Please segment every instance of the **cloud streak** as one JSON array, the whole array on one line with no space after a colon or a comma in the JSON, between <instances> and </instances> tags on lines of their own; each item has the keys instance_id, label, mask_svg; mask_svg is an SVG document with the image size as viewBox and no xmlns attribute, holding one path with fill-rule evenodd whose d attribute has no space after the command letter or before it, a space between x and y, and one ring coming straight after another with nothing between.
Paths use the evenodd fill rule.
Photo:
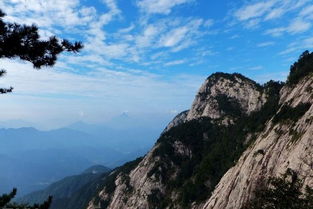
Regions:
<instances>
[{"instance_id":1,"label":"cloud streak","mask_svg":"<svg viewBox=\"0 0 313 209\"><path fill-rule=\"evenodd\" d=\"M137 6L140 8L142 12L149 14L163 14L167 15L170 14L173 8L180 5L192 2L192 0L138 0L137 2Z\"/></svg>"},{"instance_id":2,"label":"cloud streak","mask_svg":"<svg viewBox=\"0 0 313 209\"><path fill-rule=\"evenodd\" d=\"M29 120L37 120L37 113L45 115L45 112L52 116L60 116L73 119L76 113L83 111L92 115L85 115L90 121L100 121L121 113L126 109L136 114L142 114L147 111L154 110L165 115L178 104L188 104L192 99L194 94L201 83L203 78L200 76L183 76L177 79L177 75L171 79L167 78L168 81L164 81L160 75L148 73L141 71L131 71L127 72L112 70L104 68L99 68L95 71L84 75L74 74L69 72L50 69L34 70L30 64L17 61L7 60L1 60L0 65L8 70L8 75L1 79L1 86L13 85L15 88L13 93L2 97L1 109L11 111L20 116L26 115ZM7 117L6 111L0 115L4 121ZM175 97L179 101L172 103L171 98ZM97 110L98 116L95 113L94 108L101 108ZM22 106L22 100L27 100ZM44 116L41 121L47 120Z\"/></svg>"},{"instance_id":3,"label":"cloud streak","mask_svg":"<svg viewBox=\"0 0 313 209\"><path fill-rule=\"evenodd\" d=\"M280 36L286 33L294 34L301 33L308 31L311 27L311 14L312 6L306 6L310 1L306 0L302 0L298 1L294 0L287 0L283 1L277 0L270 0L266 1L259 1L247 4L236 10L234 13L234 18L248 28L252 28L259 27L262 23L276 20L285 16L289 15L290 22L288 26L282 27L278 27L269 29L264 33L274 36ZM291 18L290 17L291 13L297 14Z\"/></svg>"}]
</instances>

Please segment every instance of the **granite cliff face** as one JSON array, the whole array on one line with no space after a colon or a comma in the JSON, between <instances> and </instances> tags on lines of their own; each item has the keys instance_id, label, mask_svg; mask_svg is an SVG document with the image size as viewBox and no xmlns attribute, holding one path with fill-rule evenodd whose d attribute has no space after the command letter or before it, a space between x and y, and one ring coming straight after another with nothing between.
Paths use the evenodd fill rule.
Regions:
<instances>
[{"instance_id":1,"label":"granite cliff face","mask_svg":"<svg viewBox=\"0 0 313 209\"><path fill-rule=\"evenodd\" d=\"M216 73L209 77L203 84L198 92L186 119L189 120L197 119L201 117L209 117L214 119L218 119L224 116L231 116L230 111L232 110L225 109L223 106L222 99L227 100L234 105L238 105L242 113L246 114L250 114L251 112L259 110L266 101L266 95L262 93L262 88L257 84L253 81L241 75L236 73L231 75L222 73Z\"/></svg>"},{"instance_id":2,"label":"granite cliff face","mask_svg":"<svg viewBox=\"0 0 313 209\"><path fill-rule=\"evenodd\" d=\"M165 132L176 126L177 126L187 121L187 116L189 112L189 110L185 110L187 111L184 111L180 113L176 116L174 118L167 126L164 130L163 132Z\"/></svg>"},{"instance_id":3,"label":"granite cliff face","mask_svg":"<svg viewBox=\"0 0 313 209\"><path fill-rule=\"evenodd\" d=\"M198 119L202 117L209 117L213 119L217 119L227 124L230 122L232 123L234 119L242 114L246 114L248 115L252 112L260 110L267 100L266 95L260 85L253 81L237 73L232 74L220 73L215 73L206 79L200 88L193 102L191 109L178 114L167 126L164 131L167 131L172 128L187 121Z\"/></svg>"},{"instance_id":4,"label":"granite cliff face","mask_svg":"<svg viewBox=\"0 0 313 209\"><path fill-rule=\"evenodd\" d=\"M313 106L313 79L312 74L302 72L301 76L288 78L294 82L285 84L278 82L271 81L261 86L253 81L239 74L216 73L209 77L201 87L192 105L191 109L176 116L166 128L151 151L143 159L138 159L114 170L99 187L97 194L89 203L88 209L104 208L115 209L147 209L162 208L181 209L185 208L204 209L239 209L254 196L254 192L260 182L270 177L280 175L290 168L302 178L305 185L313 186Z\"/></svg>"},{"instance_id":5,"label":"granite cliff face","mask_svg":"<svg viewBox=\"0 0 313 209\"><path fill-rule=\"evenodd\" d=\"M289 168L296 172L304 182L305 185L313 186L313 169L308 165L313 165L313 105L312 107L313 99L313 78L309 76L302 80L295 86L291 87L285 86L280 93L280 109L277 114L280 114L286 106L296 108L303 104L307 104L307 111L301 116L293 120L288 118L283 120L276 121L274 116L272 120L268 121L266 127L263 132L259 134L256 140L243 154L236 165L227 172L219 183L210 199L204 204L197 208L213 209L228 208L239 208L248 200L253 196L253 191L257 188L259 180L273 176L278 176L285 172Z\"/></svg>"}]
</instances>

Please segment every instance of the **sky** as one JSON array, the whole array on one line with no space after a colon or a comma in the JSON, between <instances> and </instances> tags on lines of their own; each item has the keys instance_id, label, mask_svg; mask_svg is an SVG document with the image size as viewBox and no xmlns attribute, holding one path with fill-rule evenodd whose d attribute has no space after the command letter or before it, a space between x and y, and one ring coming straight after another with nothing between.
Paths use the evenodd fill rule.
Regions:
<instances>
[{"instance_id":1,"label":"sky","mask_svg":"<svg viewBox=\"0 0 313 209\"><path fill-rule=\"evenodd\" d=\"M313 50L313 0L269 0L265 1L243 0L70 0L0 0L0 7L7 15L4 19L9 22L38 25L42 40L54 35L74 41L83 41L84 49L78 54L63 53L53 68L33 69L31 64L19 60L0 59L0 66L7 70L7 76L0 79L1 87L14 86L14 92L0 97L0 121L13 120L22 120L46 127L62 126L75 121L83 121L91 123L100 123L118 115L126 113L134 117L155 120L166 117L170 118L181 111L189 108L198 89L204 80L213 72L238 72L259 82L263 83L271 79L284 81L288 74L290 66L304 50Z\"/></svg>"}]
</instances>

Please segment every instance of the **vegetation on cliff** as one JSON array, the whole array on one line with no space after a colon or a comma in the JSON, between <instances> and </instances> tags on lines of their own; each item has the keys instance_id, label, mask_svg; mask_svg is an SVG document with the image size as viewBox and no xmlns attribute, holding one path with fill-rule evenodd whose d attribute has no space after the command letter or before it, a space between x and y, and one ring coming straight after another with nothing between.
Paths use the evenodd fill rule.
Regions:
<instances>
[{"instance_id":1,"label":"vegetation on cliff","mask_svg":"<svg viewBox=\"0 0 313 209\"><path fill-rule=\"evenodd\" d=\"M290 68L290 73L287 80L287 85L291 85L289 86L296 84L304 77L312 73L313 73L313 52L305 51L300 56L297 62L294 63Z\"/></svg>"},{"instance_id":2,"label":"vegetation on cliff","mask_svg":"<svg viewBox=\"0 0 313 209\"><path fill-rule=\"evenodd\" d=\"M270 177L268 182L260 182L258 189L255 193L255 197L250 201L245 204L241 209L313 209L313 189L307 186L305 187L305 191L302 190L303 186L303 182L299 178L295 172L288 168L287 172L279 177Z\"/></svg>"}]
</instances>

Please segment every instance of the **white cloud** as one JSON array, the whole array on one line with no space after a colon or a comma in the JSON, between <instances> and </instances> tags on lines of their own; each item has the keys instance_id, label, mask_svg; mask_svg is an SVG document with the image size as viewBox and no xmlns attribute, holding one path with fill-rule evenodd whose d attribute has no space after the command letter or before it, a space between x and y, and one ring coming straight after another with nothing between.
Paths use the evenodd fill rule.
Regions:
<instances>
[{"instance_id":1,"label":"white cloud","mask_svg":"<svg viewBox=\"0 0 313 209\"><path fill-rule=\"evenodd\" d=\"M232 39L237 39L241 37L237 34L233 35L229 38Z\"/></svg>"},{"instance_id":2,"label":"white cloud","mask_svg":"<svg viewBox=\"0 0 313 209\"><path fill-rule=\"evenodd\" d=\"M141 35L137 36L136 41L136 45L140 48L148 47L154 44L156 38L162 31L163 30L162 27L154 25L148 25L143 31L143 33Z\"/></svg>"},{"instance_id":3,"label":"white cloud","mask_svg":"<svg viewBox=\"0 0 313 209\"><path fill-rule=\"evenodd\" d=\"M135 29L133 24L127 28L124 28L112 36L103 34L103 38L99 37L98 39L95 38L90 40L90 45L86 45L87 49L98 55L103 56L108 59L123 59L123 61L134 62L144 65L152 65L159 64L161 60L166 61L171 54L187 48L194 44L198 44L195 40L199 41L208 30L208 27L213 24L213 20L206 20L194 18L162 18L155 21L146 22ZM106 36L111 40L109 45ZM160 50L162 50L162 56L157 56L160 54Z\"/></svg>"},{"instance_id":4,"label":"white cloud","mask_svg":"<svg viewBox=\"0 0 313 209\"><path fill-rule=\"evenodd\" d=\"M289 33L293 34L300 33L307 31L312 26L308 20L311 16L313 18L311 5L308 6L307 3L311 1L307 0L286 0L282 1L278 0L269 0L267 1L254 1L251 3L246 4L234 12L234 16L237 21L242 24L247 28L256 28L260 26L262 22L266 22L272 21L275 19L282 18L283 16L288 14L291 15L288 19L292 20L286 23L287 26L281 26L268 29L266 33L275 36L279 36L285 33Z\"/></svg>"},{"instance_id":5,"label":"white cloud","mask_svg":"<svg viewBox=\"0 0 313 209\"><path fill-rule=\"evenodd\" d=\"M84 66L90 67L98 65L111 66L113 62L118 61L137 63L144 65L154 65L166 60L170 60L171 54L185 49L197 43L215 22L211 19L204 19L189 17L165 17L152 20L149 18L145 18L146 14L169 14L174 7L192 2L195 0L138 0L137 5L146 13L139 13L139 19L131 23L126 27L118 28L112 32L107 32L106 27L115 20L118 27L118 21L124 22L123 15L117 4L117 0L100 0L106 8L106 13L102 13L98 9L92 6L83 6L83 0L75 0L71 1L63 0L2 0L0 5L8 14L7 18L13 21L30 24L34 22L40 26L40 31L42 38L46 38L52 35L56 35L62 38L65 31L67 37L75 37L75 40L82 40L84 44L84 48L79 58L69 55L64 58L70 63L75 65L75 61ZM165 56L153 60L154 54L158 54L160 50L164 51Z\"/></svg>"},{"instance_id":6,"label":"white cloud","mask_svg":"<svg viewBox=\"0 0 313 209\"><path fill-rule=\"evenodd\" d=\"M126 109L132 112L140 112L152 110L167 112L182 105L187 108L195 93L202 81L203 77L199 76L188 76L178 75L164 81L160 75L145 72L136 70L124 71L117 71L99 67L93 71L82 74L75 74L55 68L51 69L33 70L31 64L12 60L2 59L0 65L9 71L6 77L1 78L1 87L14 86L14 93L3 96L0 106L2 110L0 117L4 120L7 116L6 112L11 112L25 118L32 119L38 117L42 120L47 120L47 118L42 116L52 117L61 117L73 120L77 113L82 111L87 114L93 112L92 120L101 119L104 115L117 114Z\"/></svg>"},{"instance_id":7,"label":"white cloud","mask_svg":"<svg viewBox=\"0 0 313 209\"><path fill-rule=\"evenodd\" d=\"M313 17L313 5L309 6L308 6L304 8L303 9L300 13L300 16L305 17L309 17L307 18L312 19Z\"/></svg>"},{"instance_id":8,"label":"white cloud","mask_svg":"<svg viewBox=\"0 0 313 209\"><path fill-rule=\"evenodd\" d=\"M214 20L213 19L210 19L206 20L203 24L204 27L208 27L208 28L212 26L214 24Z\"/></svg>"},{"instance_id":9,"label":"white cloud","mask_svg":"<svg viewBox=\"0 0 313 209\"><path fill-rule=\"evenodd\" d=\"M275 44L275 42L269 41L267 42L263 42L258 44L257 46L260 47L264 47L271 46Z\"/></svg>"},{"instance_id":10,"label":"white cloud","mask_svg":"<svg viewBox=\"0 0 313 209\"><path fill-rule=\"evenodd\" d=\"M311 48L313 48L313 37L309 38L307 38L303 40L303 43L304 47Z\"/></svg>"},{"instance_id":11,"label":"white cloud","mask_svg":"<svg viewBox=\"0 0 313 209\"><path fill-rule=\"evenodd\" d=\"M100 56L103 56L101 63L105 63L105 56L112 58L119 58L124 56L127 51L127 45L123 43L113 44L106 44L105 42L107 33L103 29L103 27L121 15L121 12L117 6L116 0L102 0L103 6L107 6L107 12L100 14L95 7L91 7L83 6L80 0L13 0L4 0L0 2L0 8L4 10L7 15L4 19L10 22L15 22L27 24L29 25L34 23L40 27L40 32L41 38L47 38L53 35L62 36L64 31L72 36L79 37L80 40L84 39L84 48L83 53L93 54L99 60Z\"/></svg>"},{"instance_id":12,"label":"white cloud","mask_svg":"<svg viewBox=\"0 0 313 209\"><path fill-rule=\"evenodd\" d=\"M304 19L297 18L296 19L292 21L287 29L288 32L293 34L300 33L307 31L311 28L311 23L303 20Z\"/></svg>"},{"instance_id":13,"label":"white cloud","mask_svg":"<svg viewBox=\"0 0 313 209\"><path fill-rule=\"evenodd\" d=\"M248 21L247 22L245 25L246 28L252 28L250 29L255 28L256 28L260 25L258 24L262 21L258 18L254 18L256 19L252 19Z\"/></svg>"},{"instance_id":14,"label":"white cloud","mask_svg":"<svg viewBox=\"0 0 313 209\"><path fill-rule=\"evenodd\" d=\"M278 18L282 16L285 12L283 8L278 8L274 9L271 11L266 15L265 20L269 20Z\"/></svg>"},{"instance_id":15,"label":"white cloud","mask_svg":"<svg viewBox=\"0 0 313 209\"><path fill-rule=\"evenodd\" d=\"M288 27L282 27L274 28L266 30L265 34L268 34L274 36L280 36L284 34L285 33L295 34L302 33L307 31L311 28L312 24L311 23L300 18L294 18L296 19L292 20Z\"/></svg>"},{"instance_id":16,"label":"white cloud","mask_svg":"<svg viewBox=\"0 0 313 209\"><path fill-rule=\"evenodd\" d=\"M251 20L249 19L260 17L267 13L274 5L275 3L275 1L271 0L269 1L264 1L253 4L248 5L241 8L234 13L235 17L239 19L240 21Z\"/></svg>"},{"instance_id":17,"label":"white cloud","mask_svg":"<svg viewBox=\"0 0 313 209\"><path fill-rule=\"evenodd\" d=\"M300 53L305 50L312 50L313 48L313 39L312 37L308 37L301 40L290 43L285 50L282 51L278 54L282 55L286 55L295 52Z\"/></svg>"},{"instance_id":18,"label":"white cloud","mask_svg":"<svg viewBox=\"0 0 313 209\"><path fill-rule=\"evenodd\" d=\"M272 36L276 37L281 36L285 31L286 33L287 29L283 27L277 27L279 28L274 28L266 30L265 33L266 34L272 35Z\"/></svg>"},{"instance_id":19,"label":"white cloud","mask_svg":"<svg viewBox=\"0 0 313 209\"><path fill-rule=\"evenodd\" d=\"M27 24L35 24L41 27L51 27L57 24L62 27L70 27L86 25L95 17L95 9L91 7L82 7L79 0L73 0L69 1L65 0L16 0L12 1L8 0L2 0L0 3L0 7L5 11L7 15L5 19L9 21L22 23Z\"/></svg>"},{"instance_id":20,"label":"white cloud","mask_svg":"<svg viewBox=\"0 0 313 209\"><path fill-rule=\"evenodd\" d=\"M180 42L185 38L188 31L188 28L186 27L179 27L181 28L177 28L170 31L162 37L161 38L160 42L160 46L165 47L172 47L176 45Z\"/></svg>"},{"instance_id":21,"label":"white cloud","mask_svg":"<svg viewBox=\"0 0 313 209\"><path fill-rule=\"evenodd\" d=\"M163 65L165 66L171 66L184 64L186 61L187 60L173 60L175 61L168 62Z\"/></svg>"},{"instance_id":22,"label":"white cloud","mask_svg":"<svg viewBox=\"0 0 313 209\"><path fill-rule=\"evenodd\" d=\"M203 20L201 19L193 19L186 24L168 31L162 35L159 41L159 47L165 47L172 48L172 51L175 52L179 51L188 47L193 44L193 40L201 35L201 33L199 29L203 24Z\"/></svg>"},{"instance_id":23,"label":"white cloud","mask_svg":"<svg viewBox=\"0 0 313 209\"><path fill-rule=\"evenodd\" d=\"M139 0L137 1L137 5L144 13L151 14L169 14L174 7L179 5L191 2L193 0Z\"/></svg>"}]
</instances>

